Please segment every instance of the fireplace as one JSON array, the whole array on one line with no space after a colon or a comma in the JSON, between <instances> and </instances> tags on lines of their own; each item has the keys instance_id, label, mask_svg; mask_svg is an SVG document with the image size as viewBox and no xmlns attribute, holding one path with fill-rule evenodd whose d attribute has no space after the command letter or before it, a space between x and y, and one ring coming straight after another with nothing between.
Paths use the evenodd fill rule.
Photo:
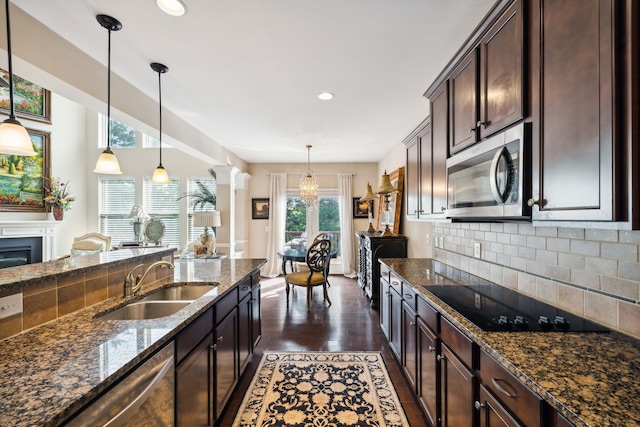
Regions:
<instances>
[{"instance_id":1,"label":"fireplace","mask_svg":"<svg viewBox=\"0 0 640 427\"><path fill-rule=\"evenodd\" d=\"M15 238L0 238L0 268L4 268L42 262L42 255L43 249L42 244L42 237L17 237Z\"/></svg>"}]
</instances>

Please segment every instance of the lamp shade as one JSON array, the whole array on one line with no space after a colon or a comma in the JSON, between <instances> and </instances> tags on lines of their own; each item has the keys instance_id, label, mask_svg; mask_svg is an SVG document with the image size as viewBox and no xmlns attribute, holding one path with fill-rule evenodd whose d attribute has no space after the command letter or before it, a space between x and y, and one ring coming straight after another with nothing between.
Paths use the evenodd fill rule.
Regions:
<instances>
[{"instance_id":1,"label":"lamp shade","mask_svg":"<svg viewBox=\"0 0 640 427\"><path fill-rule=\"evenodd\" d=\"M0 126L0 154L7 154L23 156L34 156L38 154L33 150L33 145L30 137L27 131L17 120L7 119Z\"/></svg>"},{"instance_id":2,"label":"lamp shade","mask_svg":"<svg viewBox=\"0 0 640 427\"><path fill-rule=\"evenodd\" d=\"M96 163L95 170L94 168L93 172L103 174L122 174L117 157L115 155L108 147L100 155Z\"/></svg>"},{"instance_id":3,"label":"lamp shade","mask_svg":"<svg viewBox=\"0 0 640 427\"><path fill-rule=\"evenodd\" d=\"M396 188L391 184L389 175L387 174L386 169L383 175L382 175L380 187L378 189L376 193L379 194L388 194L392 193L396 191Z\"/></svg>"},{"instance_id":4,"label":"lamp shade","mask_svg":"<svg viewBox=\"0 0 640 427\"><path fill-rule=\"evenodd\" d=\"M372 200L376 198L376 196L373 192L370 183L367 183L367 185L365 193L359 200L365 202L363 201L368 201Z\"/></svg>"},{"instance_id":5,"label":"lamp shade","mask_svg":"<svg viewBox=\"0 0 640 427\"><path fill-rule=\"evenodd\" d=\"M128 218L136 219L138 221L143 221L149 218L149 216L144 210L141 206L135 205L134 205L131 210L127 217Z\"/></svg>"},{"instance_id":6,"label":"lamp shade","mask_svg":"<svg viewBox=\"0 0 640 427\"><path fill-rule=\"evenodd\" d=\"M168 174L166 170L163 166L159 165L154 171L152 177L152 183L157 184L169 184L170 182Z\"/></svg>"},{"instance_id":7,"label":"lamp shade","mask_svg":"<svg viewBox=\"0 0 640 427\"><path fill-rule=\"evenodd\" d=\"M219 211L198 211L194 213L194 220L193 224L197 227L217 227L221 226L220 213Z\"/></svg>"}]
</instances>

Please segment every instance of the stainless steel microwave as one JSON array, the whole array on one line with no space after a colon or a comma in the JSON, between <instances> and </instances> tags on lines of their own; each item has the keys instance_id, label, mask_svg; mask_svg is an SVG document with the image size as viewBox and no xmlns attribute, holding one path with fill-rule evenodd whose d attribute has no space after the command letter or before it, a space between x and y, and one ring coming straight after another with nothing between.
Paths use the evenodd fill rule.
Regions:
<instances>
[{"instance_id":1,"label":"stainless steel microwave","mask_svg":"<svg viewBox=\"0 0 640 427\"><path fill-rule=\"evenodd\" d=\"M456 219L530 219L531 209L527 204L531 186L530 167L531 133L530 124L523 123L493 136L449 158L446 163L447 179L447 207L445 213L446 217Z\"/></svg>"}]
</instances>

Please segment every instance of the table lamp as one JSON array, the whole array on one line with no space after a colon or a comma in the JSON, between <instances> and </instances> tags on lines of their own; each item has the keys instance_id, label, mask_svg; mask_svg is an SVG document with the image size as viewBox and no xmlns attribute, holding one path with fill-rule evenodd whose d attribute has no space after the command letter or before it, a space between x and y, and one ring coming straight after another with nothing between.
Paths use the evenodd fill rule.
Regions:
<instances>
[{"instance_id":1,"label":"table lamp","mask_svg":"<svg viewBox=\"0 0 640 427\"><path fill-rule=\"evenodd\" d=\"M133 219L132 223L136 244L140 244L141 241L142 227L145 221L150 218L146 213L141 206L134 205L131 210L127 217Z\"/></svg>"},{"instance_id":2,"label":"table lamp","mask_svg":"<svg viewBox=\"0 0 640 427\"><path fill-rule=\"evenodd\" d=\"M393 236L393 232L390 230L389 225L391 223L390 216L389 206L391 194L395 193L397 191L395 187L391 184L389 176L385 170L384 174L382 176L381 180L381 184L376 193L383 196L384 210L381 217L381 224L385 224L385 229L382 236Z\"/></svg>"},{"instance_id":3,"label":"table lamp","mask_svg":"<svg viewBox=\"0 0 640 427\"><path fill-rule=\"evenodd\" d=\"M373 216L372 213L373 205L373 201L376 197L372 190L370 183L368 181L365 194L358 200L362 202L367 202L368 217L369 223L369 227L368 232L374 232L376 231L372 223Z\"/></svg>"},{"instance_id":4,"label":"table lamp","mask_svg":"<svg viewBox=\"0 0 640 427\"><path fill-rule=\"evenodd\" d=\"M200 236L201 244L207 247L209 256L215 254L216 243L215 234L213 228L211 233L208 232L208 227L217 227L221 226L220 213L219 211L198 211L194 213L194 218L193 225L197 227L205 227L204 233Z\"/></svg>"}]
</instances>

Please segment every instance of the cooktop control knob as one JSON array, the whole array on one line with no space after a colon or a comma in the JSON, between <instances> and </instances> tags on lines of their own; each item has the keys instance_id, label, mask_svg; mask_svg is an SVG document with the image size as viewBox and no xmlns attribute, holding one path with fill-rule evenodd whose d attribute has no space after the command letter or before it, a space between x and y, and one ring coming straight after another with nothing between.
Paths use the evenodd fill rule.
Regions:
<instances>
[{"instance_id":1,"label":"cooktop control knob","mask_svg":"<svg viewBox=\"0 0 640 427\"><path fill-rule=\"evenodd\" d=\"M501 315L498 320L499 325L504 329L511 329L511 322L507 316Z\"/></svg>"},{"instance_id":2,"label":"cooktop control knob","mask_svg":"<svg viewBox=\"0 0 640 427\"><path fill-rule=\"evenodd\" d=\"M553 323L545 316L540 316L538 320L538 323L540 327L544 330L549 330L553 328Z\"/></svg>"},{"instance_id":3,"label":"cooktop control knob","mask_svg":"<svg viewBox=\"0 0 640 427\"><path fill-rule=\"evenodd\" d=\"M514 320L514 325L519 329L525 330L529 328L529 324L528 322L523 316L517 315Z\"/></svg>"},{"instance_id":4,"label":"cooktop control knob","mask_svg":"<svg viewBox=\"0 0 640 427\"><path fill-rule=\"evenodd\" d=\"M556 316L554 322L555 326L560 329L566 330L570 329L570 324L564 317L560 316Z\"/></svg>"}]
</instances>

